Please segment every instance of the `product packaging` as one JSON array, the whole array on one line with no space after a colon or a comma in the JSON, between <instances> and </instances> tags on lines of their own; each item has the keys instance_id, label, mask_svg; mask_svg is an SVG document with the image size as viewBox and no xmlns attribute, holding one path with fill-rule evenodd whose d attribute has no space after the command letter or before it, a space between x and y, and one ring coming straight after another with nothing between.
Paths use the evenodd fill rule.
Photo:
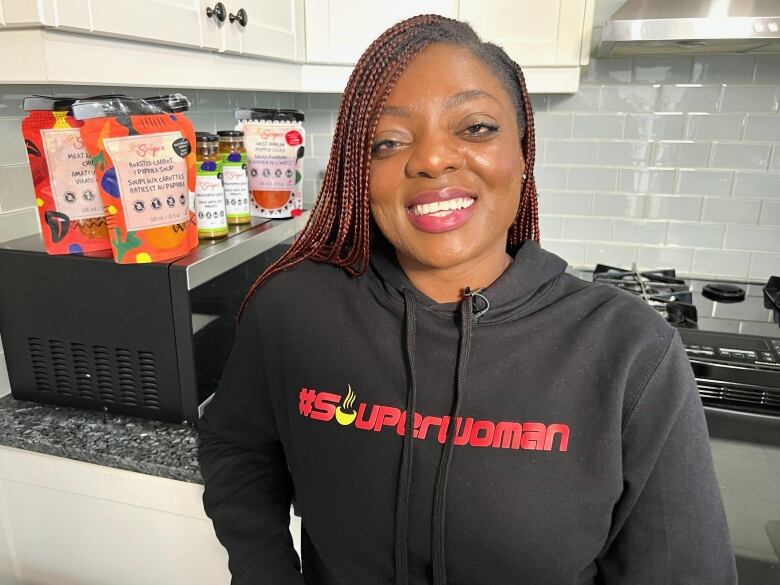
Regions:
<instances>
[{"instance_id":1,"label":"product packaging","mask_svg":"<svg viewBox=\"0 0 780 585\"><path fill-rule=\"evenodd\" d=\"M22 132L25 143L34 186L39 220L46 251L50 254L81 254L110 248L104 211L95 178L94 166L81 138L79 127L84 124L73 117L71 109L75 99L40 96L30 96L23 101L23 109L29 113L22 121Z\"/></svg>"},{"instance_id":2,"label":"product packaging","mask_svg":"<svg viewBox=\"0 0 780 585\"><path fill-rule=\"evenodd\" d=\"M225 193L222 181L222 163L219 151L219 137L213 134L204 132L196 132L196 177L195 208L198 224L198 238L205 240L213 240L223 238L228 235L228 225L225 210Z\"/></svg>"},{"instance_id":3,"label":"product packaging","mask_svg":"<svg viewBox=\"0 0 780 585\"><path fill-rule=\"evenodd\" d=\"M251 219L246 158L243 131L218 131L219 141L219 148L221 157L227 219L229 224L249 224Z\"/></svg>"},{"instance_id":4,"label":"product packaging","mask_svg":"<svg viewBox=\"0 0 780 585\"><path fill-rule=\"evenodd\" d=\"M184 113L190 106L188 99L180 93L143 99L121 96L77 101L73 106L74 117L85 122L80 131L83 141L95 165L96 177L105 210L111 246L115 261L119 263L138 263L168 260L184 255L198 245L197 226L193 205L195 184L195 131Z\"/></svg>"},{"instance_id":5,"label":"product packaging","mask_svg":"<svg viewBox=\"0 0 780 585\"><path fill-rule=\"evenodd\" d=\"M246 151L249 186L251 197L251 215L270 218L286 218L302 214L302 161L304 153L304 114L298 110L261 108L245 109L238 108L234 113L237 121L236 130L244 132L244 143Z\"/></svg>"}]
</instances>

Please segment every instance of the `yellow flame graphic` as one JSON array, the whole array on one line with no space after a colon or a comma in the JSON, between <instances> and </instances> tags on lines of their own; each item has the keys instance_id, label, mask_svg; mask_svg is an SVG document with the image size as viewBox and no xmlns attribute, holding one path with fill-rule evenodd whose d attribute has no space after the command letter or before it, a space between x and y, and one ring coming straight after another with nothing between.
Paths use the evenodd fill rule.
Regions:
<instances>
[{"instance_id":1,"label":"yellow flame graphic","mask_svg":"<svg viewBox=\"0 0 780 585\"><path fill-rule=\"evenodd\" d=\"M348 384L348 394L343 398L342 402L336 410L335 416L338 423L344 426L351 424L356 419L357 414L352 407L356 399L356 395L351 388L351 385Z\"/></svg>"}]
</instances>

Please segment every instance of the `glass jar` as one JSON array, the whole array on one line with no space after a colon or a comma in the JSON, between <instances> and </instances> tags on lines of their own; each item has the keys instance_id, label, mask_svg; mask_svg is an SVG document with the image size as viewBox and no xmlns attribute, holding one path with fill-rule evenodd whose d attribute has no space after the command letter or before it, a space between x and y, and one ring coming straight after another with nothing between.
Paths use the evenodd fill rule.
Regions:
<instances>
[{"instance_id":1,"label":"glass jar","mask_svg":"<svg viewBox=\"0 0 780 585\"><path fill-rule=\"evenodd\" d=\"M246 151L244 147L244 135L242 131L228 130L218 132L219 140L219 149L221 158L227 220L228 224L236 225L250 223L251 219L246 159Z\"/></svg>"},{"instance_id":2,"label":"glass jar","mask_svg":"<svg viewBox=\"0 0 780 585\"><path fill-rule=\"evenodd\" d=\"M228 233L224 190L222 182L222 168L218 137L212 133L196 132L196 183L195 204L198 226L198 238L205 240L213 240L226 237Z\"/></svg>"}]
</instances>

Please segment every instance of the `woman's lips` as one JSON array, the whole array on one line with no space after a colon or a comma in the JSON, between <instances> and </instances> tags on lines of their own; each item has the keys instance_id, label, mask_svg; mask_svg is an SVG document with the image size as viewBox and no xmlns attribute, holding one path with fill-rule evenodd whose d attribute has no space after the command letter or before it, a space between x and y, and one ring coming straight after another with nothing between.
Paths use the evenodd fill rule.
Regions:
<instances>
[{"instance_id":1,"label":"woman's lips","mask_svg":"<svg viewBox=\"0 0 780 585\"><path fill-rule=\"evenodd\" d=\"M463 225L471 216L477 201L473 194L466 191L453 189L442 191L421 193L412 200L411 204L406 207L407 216L412 224L420 230L430 233L439 233L453 230Z\"/></svg>"}]
</instances>

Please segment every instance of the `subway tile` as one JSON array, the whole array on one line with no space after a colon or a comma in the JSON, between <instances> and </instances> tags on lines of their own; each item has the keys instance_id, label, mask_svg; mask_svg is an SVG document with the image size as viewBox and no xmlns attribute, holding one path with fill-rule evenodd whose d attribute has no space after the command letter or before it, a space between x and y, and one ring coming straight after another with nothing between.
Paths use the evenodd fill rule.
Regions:
<instances>
[{"instance_id":1,"label":"subway tile","mask_svg":"<svg viewBox=\"0 0 780 585\"><path fill-rule=\"evenodd\" d=\"M0 86L0 118L5 117L22 117L27 115L23 108L23 100L32 95L54 95L52 86L46 85L20 85L11 84Z\"/></svg>"},{"instance_id":2,"label":"subway tile","mask_svg":"<svg viewBox=\"0 0 780 585\"><path fill-rule=\"evenodd\" d=\"M644 215L645 197L638 195L614 194L604 194L596 193L593 200L592 215L604 217L615 217L638 218Z\"/></svg>"},{"instance_id":3,"label":"subway tile","mask_svg":"<svg viewBox=\"0 0 780 585\"><path fill-rule=\"evenodd\" d=\"M595 242L587 242L585 263L594 265L598 263L630 268L637 259L638 253L638 245Z\"/></svg>"},{"instance_id":4,"label":"subway tile","mask_svg":"<svg viewBox=\"0 0 780 585\"><path fill-rule=\"evenodd\" d=\"M265 91L263 92L254 92L254 101L258 107L271 108L280 107L280 94L277 92L269 92Z\"/></svg>"},{"instance_id":5,"label":"subway tile","mask_svg":"<svg viewBox=\"0 0 780 585\"><path fill-rule=\"evenodd\" d=\"M669 112L673 111L678 112L712 112L716 111L721 88L720 86L710 86L666 85L661 88L660 106L660 110Z\"/></svg>"},{"instance_id":6,"label":"subway tile","mask_svg":"<svg viewBox=\"0 0 780 585\"><path fill-rule=\"evenodd\" d=\"M588 65L582 68L581 83L627 84L631 82L632 72L632 58L627 57L625 58L609 58L601 59L595 58L591 59Z\"/></svg>"},{"instance_id":7,"label":"subway tile","mask_svg":"<svg viewBox=\"0 0 780 585\"><path fill-rule=\"evenodd\" d=\"M320 175L324 172L327 166L328 159L319 157L304 157L303 162L304 162L303 177L315 180L319 180Z\"/></svg>"},{"instance_id":8,"label":"subway tile","mask_svg":"<svg viewBox=\"0 0 780 585\"><path fill-rule=\"evenodd\" d=\"M761 200L747 200L712 198L705 198L702 220L708 222L725 223L723 224L735 223L755 225L758 221L761 205Z\"/></svg>"},{"instance_id":9,"label":"subway tile","mask_svg":"<svg viewBox=\"0 0 780 585\"><path fill-rule=\"evenodd\" d=\"M759 220L759 224L763 226L780 226L780 201L773 201L765 200L762 202Z\"/></svg>"},{"instance_id":10,"label":"subway tile","mask_svg":"<svg viewBox=\"0 0 780 585\"><path fill-rule=\"evenodd\" d=\"M559 238L560 236L562 224L562 218L558 216L544 215L539 216L540 234L542 238Z\"/></svg>"},{"instance_id":11,"label":"subway tile","mask_svg":"<svg viewBox=\"0 0 780 585\"><path fill-rule=\"evenodd\" d=\"M547 141L546 160L546 164L576 164L593 165L596 161L596 151L597 143L585 141L565 141L552 140Z\"/></svg>"},{"instance_id":12,"label":"subway tile","mask_svg":"<svg viewBox=\"0 0 780 585\"><path fill-rule=\"evenodd\" d=\"M749 272L750 278L756 278L767 279L771 276L777 276L780 269L780 254L772 254L752 253L751 258Z\"/></svg>"},{"instance_id":13,"label":"subway tile","mask_svg":"<svg viewBox=\"0 0 780 585\"><path fill-rule=\"evenodd\" d=\"M655 111L658 98L658 88L650 86L607 86L603 88L602 111L617 112L650 112Z\"/></svg>"},{"instance_id":14,"label":"subway tile","mask_svg":"<svg viewBox=\"0 0 780 585\"><path fill-rule=\"evenodd\" d=\"M17 118L2 118L0 121L0 148L0 165L8 165L23 164L27 163L27 155L21 131L21 119Z\"/></svg>"},{"instance_id":15,"label":"subway tile","mask_svg":"<svg viewBox=\"0 0 780 585\"><path fill-rule=\"evenodd\" d=\"M686 138L701 140L739 140L742 136L743 127L745 123L745 116L742 114L713 114L697 113L699 114L689 114Z\"/></svg>"},{"instance_id":16,"label":"subway tile","mask_svg":"<svg viewBox=\"0 0 780 585\"><path fill-rule=\"evenodd\" d=\"M576 266L581 266L585 264L585 256L586 244L583 242L562 241L553 239L546 239L542 234L542 247L546 250L555 254L564 259L569 265Z\"/></svg>"},{"instance_id":17,"label":"subway tile","mask_svg":"<svg viewBox=\"0 0 780 585\"><path fill-rule=\"evenodd\" d=\"M310 109L315 109L338 110L342 96L342 93L311 93L309 96Z\"/></svg>"},{"instance_id":18,"label":"subway tile","mask_svg":"<svg viewBox=\"0 0 780 585\"><path fill-rule=\"evenodd\" d=\"M748 114L747 117L744 140L767 141L772 142L780 140L780 116L774 115Z\"/></svg>"},{"instance_id":19,"label":"subway tile","mask_svg":"<svg viewBox=\"0 0 780 585\"><path fill-rule=\"evenodd\" d=\"M780 228L745 226L726 226L726 231L723 249L742 250L754 252L767 252L774 253L780 251Z\"/></svg>"},{"instance_id":20,"label":"subway tile","mask_svg":"<svg viewBox=\"0 0 780 585\"><path fill-rule=\"evenodd\" d=\"M683 126L684 118L682 114L673 113L668 115L664 114L640 114L632 113L627 115L625 131L625 138L629 139L652 140L674 140L683 138Z\"/></svg>"},{"instance_id":21,"label":"subway tile","mask_svg":"<svg viewBox=\"0 0 780 585\"><path fill-rule=\"evenodd\" d=\"M691 169L680 169L677 189L678 193L685 194L693 194L713 196L727 196L731 194L734 172Z\"/></svg>"},{"instance_id":22,"label":"subway tile","mask_svg":"<svg viewBox=\"0 0 780 585\"><path fill-rule=\"evenodd\" d=\"M29 208L0 214L0 242L7 241L32 234L39 233L39 225L36 208L30 206Z\"/></svg>"},{"instance_id":23,"label":"subway tile","mask_svg":"<svg viewBox=\"0 0 780 585\"><path fill-rule=\"evenodd\" d=\"M653 158L653 163L655 166L698 167L707 167L710 155L710 143L697 143L686 141L661 141L656 143Z\"/></svg>"},{"instance_id":24,"label":"subway tile","mask_svg":"<svg viewBox=\"0 0 780 585\"><path fill-rule=\"evenodd\" d=\"M293 109L294 107L293 93L289 92L280 92L278 95L279 107L284 108Z\"/></svg>"},{"instance_id":25,"label":"subway tile","mask_svg":"<svg viewBox=\"0 0 780 585\"><path fill-rule=\"evenodd\" d=\"M615 219L613 225L613 241L617 242L634 243L653 245L661 245L665 243L666 238L667 226L666 222L639 221L633 220L623 220Z\"/></svg>"},{"instance_id":26,"label":"subway tile","mask_svg":"<svg viewBox=\"0 0 780 585\"><path fill-rule=\"evenodd\" d=\"M330 156L332 141L332 135L313 135L313 156L326 158Z\"/></svg>"},{"instance_id":27,"label":"subway tile","mask_svg":"<svg viewBox=\"0 0 780 585\"><path fill-rule=\"evenodd\" d=\"M686 223L680 222L670 222L667 238L667 245L672 246L676 246L700 248L721 248L725 226L713 224Z\"/></svg>"},{"instance_id":28,"label":"subway tile","mask_svg":"<svg viewBox=\"0 0 780 585\"><path fill-rule=\"evenodd\" d=\"M619 190L627 192L650 193L672 193L674 189L675 170L671 169L629 169L623 168L620 174Z\"/></svg>"},{"instance_id":29,"label":"subway tile","mask_svg":"<svg viewBox=\"0 0 780 585\"><path fill-rule=\"evenodd\" d=\"M535 94L529 94L532 107L534 113L538 112L547 111L548 109L549 94Z\"/></svg>"},{"instance_id":30,"label":"subway tile","mask_svg":"<svg viewBox=\"0 0 780 585\"><path fill-rule=\"evenodd\" d=\"M651 142L630 141L612 141L599 143L597 160L599 165L630 166L643 166L647 164L651 150Z\"/></svg>"},{"instance_id":31,"label":"subway tile","mask_svg":"<svg viewBox=\"0 0 780 585\"><path fill-rule=\"evenodd\" d=\"M302 194L303 202L309 204L313 204L315 200L317 195L316 188L316 184L315 180L311 179L303 179Z\"/></svg>"},{"instance_id":32,"label":"subway tile","mask_svg":"<svg viewBox=\"0 0 780 585\"><path fill-rule=\"evenodd\" d=\"M573 193L548 191L539 195L539 209L540 213L549 214L574 215L588 215L590 212L593 195L592 193Z\"/></svg>"},{"instance_id":33,"label":"subway tile","mask_svg":"<svg viewBox=\"0 0 780 585\"><path fill-rule=\"evenodd\" d=\"M305 130L313 134L332 134L334 129L332 123L331 116L331 112L326 110L310 110L305 112L306 118L304 124Z\"/></svg>"},{"instance_id":34,"label":"subway tile","mask_svg":"<svg viewBox=\"0 0 780 585\"><path fill-rule=\"evenodd\" d=\"M780 83L780 55L776 54L755 55L756 68L755 71L755 81L758 83Z\"/></svg>"},{"instance_id":35,"label":"subway tile","mask_svg":"<svg viewBox=\"0 0 780 585\"><path fill-rule=\"evenodd\" d=\"M753 56L745 54L714 54L697 56L694 61L692 81L695 83L710 84L733 83L751 83L753 78Z\"/></svg>"},{"instance_id":36,"label":"subway tile","mask_svg":"<svg viewBox=\"0 0 780 585\"><path fill-rule=\"evenodd\" d=\"M734 189L734 196L743 197L772 198L776 198L780 197L780 173L771 173L745 172L741 171L736 174Z\"/></svg>"},{"instance_id":37,"label":"subway tile","mask_svg":"<svg viewBox=\"0 0 780 585\"><path fill-rule=\"evenodd\" d=\"M566 186L566 169L558 167L549 167L541 165L534 168L534 175L536 182L537 188L541 190L564 190Z\"/></svg>"},{"instance_id":38,"label":"subway tile","mask_svg":"<svg viewBox=\"0 0 780 585\"><path fill-rule=\"evenodd\" d=\"M558 114L541 112L534 115L534 121L537 140L542 139L567 139L571 138L572 124L572 116L569 114Z\"/></svg>"},{"instance_id":39,"label":"subway tile","mask_svg":"<svg viewBox=\"0 0 780 585\"><path fill-rule=\"evenodd\" d=\"M234 129L237 123L235 119L234 113L231 109L231 111L222 111L213 113L215 120L215 124L217 131L226 130L230 130Z\"/></svg>"},{"instance_id":40,"label":"subway tile","mask_svg":"<svg viewBox=\"0 0 780 585\"><path fill-rule=\"evenodd\" d=\"M780 171L780 142L773 144L773 151L772 158L770 162L770 170L776 171Z\"/></svg>"},{"instance_id":41,"label":"subway tile","mask_svg":"<svg viewBox=\"0 0 780 585\"><path fill-rule=\"evenodd\" d=\"M594 112L599 110L601 98L601 87L581 86L578 92L574 94L550 94L548 97L548 111L569 112Z\"/></svg>"},{"instance_id":42,"label":"subway tile","mask_svg":"<svg viewBox=\"0 0 780 585\"><path fill-rule=\"evenodd\" d=\"M657 246L639 246L638 263L640 270L648 270L669 268L673 268L681 273L690 272L693 255L693 250L688 248L673 248Z\"/></svg>"},{"instance_id":43,"label":"subway tile","mask_svg":"<svg viewBox=\"0 0 780 585\"><path fill-rule=\"evenodd\" d=\"M750 254L739 252L730 252L710 250L695 250L692 265L692 271L694 274L707 275L711 275L723 277L742 277L747 276L750 259Z\"/></svg>"},{"instance_id":44,"label":"subway tile","mask_svg":"<svg viewBox=\"0 0 780 585\"><path fill-rule=\"evenodd\" d=\"M187 116L192 123L196 131L206 132L210 132L212 133L217 131L216 124L216 112L203 112L197 111L195 112L188 112Z\"/></svg>"},{"instance_id":45,"label":"subway tile","mask_svg":"<svg viewBox=\"0 0 780 585\"><path fill-rule=\"evenodd\" d=\"M233 110L237 108L242 108L253 107L256 105L255 100L255 92L247 91L226 91L230 110ZM278 98L276 101L278 105Z\"/></svg>"},{"instance_id":46,"label":"subway tile","mask_svg":"<svg viewBox=\"0 0 780 585\"><path fill-rule=\"evenodd\" d=\"M618 139L623 137L624 116L611 114L597 114L592 113L583 115L575 115L573 118L573 130L572 134L575 139L580 138L607 139L609 138Z\"/></svg>"},{"instance_id":47,"label":"subway tile","mask_svg":"<svg viewBox=\"0 0 780 585\"><path fill-rule=\"evenodd\" d=\"M571 191L585 191L606 192L615 191L617 182L618 170L616 169L593 167L569 167L566 181L567 189Z\"/></svg>"},{"instance_id":48,"label":"subway tile","mask_svg":"<svg viewBox=\"0 0 780 585\"><path fill-rule=\"evenodd\" d=\"M206 90L200 89L196 91L196 105L198 112L203 112L225 110L231 109L230 103L228 97L228 92L221 90Z\"/></svg>"},{"instance_id":49,"label":"subway tile","mask_svg":"<svg viewBox=\"0 0 780 585\"><path fill-rule=\"evenodd\" d=\"M161 93L147 88L124 88L126 87L113 88L109 86L60 85L55 85L50 87L52 88L55 96L62 97L83 98L102 95L118 93L141 97L158 94ZM180 91L191 98L193 97L185 91Z\"/></svg>"},{"instance_id":50,"label":"subway tile","mask_svg":"<svg viewBox=\"0 0 780 585\"><path fill-rule=\"evenodd\" d=\"M653 195L646 198L644 213L644 217L651 219L663 219L681 221L698 221L700 214L702 203L701 197L685 197L677 195L673 196L661 196Z\"/></svg>"},{"instance_id":51,"label":"subway tile","mask_svg":"<svg viewBox=\"0 0 780 585\"><path fill-rule=\"evenodd\" d=\"M0 167L0 212L5 212L27 208L35 204L35 194L30 171L29 164Z\"/></svg>"},{"instance_id":52,"label":"subway tile","mask_svg":"<svg viewBox=\"0 0 780 585\"><path fill-rule=\"evenodd\" d=\"M767 169L772 146L765 144L729 143L714 143L711 167L760 170L758 169Z\"/></svg>"},{"instance_id":53,"label":"subway tile","mask_svg":"<svg viewBox=\"0 0 780 585\"><path fill-rule=\"evenodd\" d=\"M635 82L652 84L659 83L690 83L693 62L693 58L689 56L678 56L665 56L635 57L634 62L634 78Z\"/></svg>"},{"instance_id":54,"label":"subway tile","mask_svg":"<svg viewBox=\"0 0 780 585\"><path fill-rule=\"evenodd\" d=\"M612 238L612 219L585 217L564 217L562 225L562 238L572 240L581 240L588 241L593 240L610 241Z\"/></svg>"},{"instance_id":55,"label":"subway tile","mask_svg":"<svg viewBox=\"0 0 780 585\"><path fill-rule=\"evenodd\" d=\"M301 110L307 110L310 108L309 101L309 93L293 93L293 108Z\"/></svg>"},{"instance_id":56,"label":"subway tile","mask_svg":"<svg viewBox=\"0 0 780 585\"><path fill-rule=\"evenodd\" d=\"M728 85L723 87L723 94L722 101L720 105L720 111L749 112L776 112L778 107L778 101L777 88L773 86L749 85Z\"/></svg>"}]
</instances>

